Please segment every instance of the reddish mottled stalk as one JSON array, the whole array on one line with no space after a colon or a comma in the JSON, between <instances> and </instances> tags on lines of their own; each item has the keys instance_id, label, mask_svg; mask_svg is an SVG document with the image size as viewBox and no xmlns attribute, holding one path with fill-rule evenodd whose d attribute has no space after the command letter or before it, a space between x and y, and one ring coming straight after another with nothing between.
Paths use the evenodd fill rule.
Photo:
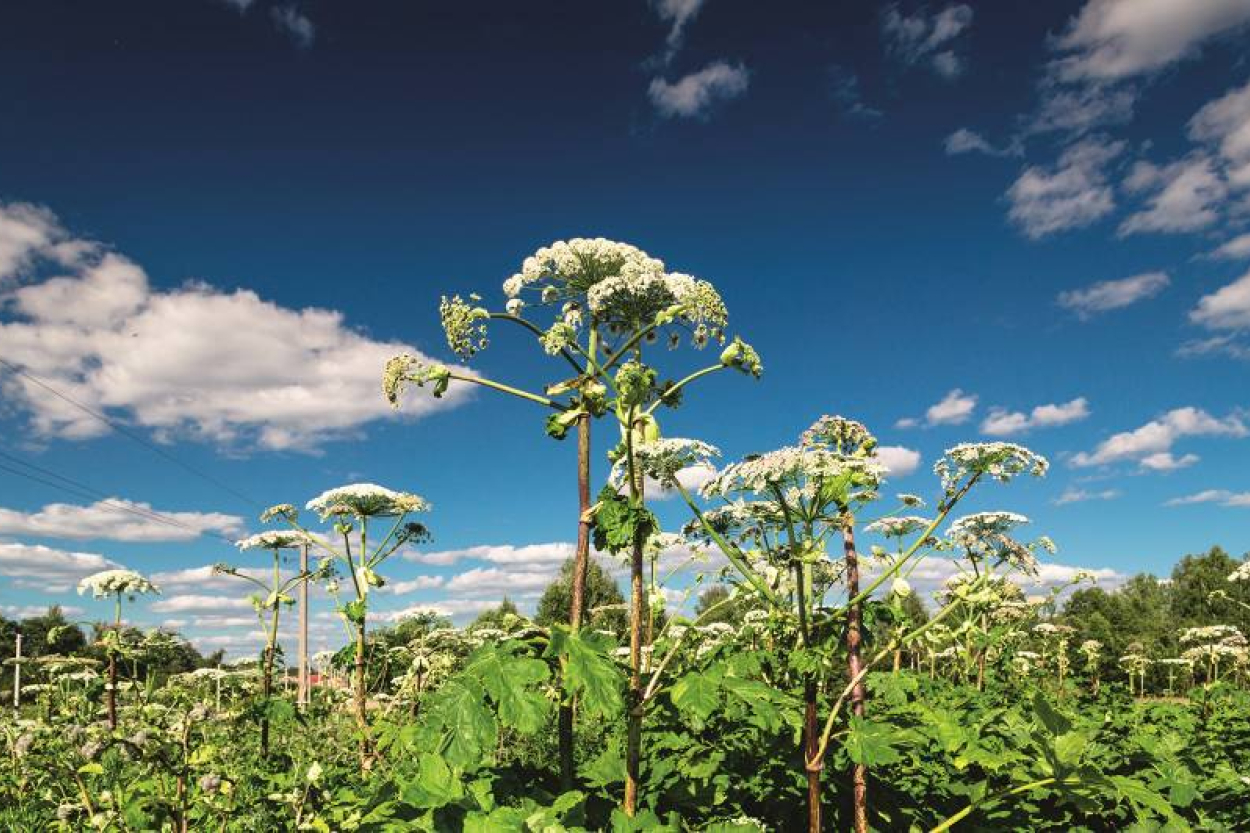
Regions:
<instances>
[{"instance_id":1,"label":"reddish mottled stalk","mask_svg":"<svg viewBox=\"0 0 1250 833\"><path fill-rule=\"evenodd\" d=\"M854 683L850 698L853 715L862 717L865 710L865 694L862 678L861 644L862 638L862 602L854 601L859 595L859 567L853 529L849 519L843 530L847 593L853 601L847 612L847 630L846 639L848 658L848 677ZM853 764L853 821L855 833L868 833L866 767L862 764Z\"/></svg>"},{"instance_id":2,"label":"reddish mottled stalk","mask_svg":"<svg viewBox=\"0 0 1250 833\"><path fill-rule=\"evenodd\" d=\"M644 707L641 671L643 622L647 617L647 599L644 587L644 555L646 532L640 529L635 535L631 558L630 658L631 668L627 731L626 780L623 809L628 816L636 815L640 775L642 715ZM631 499L639 504L643 499L643 473L637 466L634 458L633 439L642 432L642 421L631 421L631 429L627 434L627 448Z\"/></svg>"},{"instance_id":3,"label":"reddish mottled stalk","mask_svg":"<svg viewBox=\"0 0 1250 833\"><path fill-rule=\"evenodd\" d=\"M579 632L584 616L586 579L588 567L591 519L590 470L590 415L584 412L577 419L578 455L578 482L579 516L577 540L571 583L570 628L573 633ZM570 701L561 704L559 715L559 751L562 788L566 791L573 789L575 777L574 764L574 703Z\"/></svg>"}]
</instances>

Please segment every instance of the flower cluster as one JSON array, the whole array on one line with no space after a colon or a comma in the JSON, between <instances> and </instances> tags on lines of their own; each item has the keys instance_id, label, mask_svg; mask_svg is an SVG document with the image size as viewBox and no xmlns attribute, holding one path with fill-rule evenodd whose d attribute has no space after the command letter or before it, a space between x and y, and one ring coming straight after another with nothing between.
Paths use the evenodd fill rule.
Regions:
<instances>
[{"instance_id":1,"label":"flower cluster","mask_svg":"<svg viewBox=\"0 0 1250 833\"><path fill-rule=\"evenodd\" d=\"M852 486L873 490L885 476L885 468L875 461L867 458L847 458L819 447L788 446L760 455L752 456L726 467L700 490L705 497L728 496L742 492L763 493L795 486L799 487L810 486L810 481L830 480L844 477Z\"/></svg>"},{"instance_id":2,"label":"flower cluster","mask_svg":"<svg viewBox=\"0 0 1250 833\"><path fill-rule=\"evenodd\" d=\"M658 482L665 488L673 488L677 483L678 474L684 469L696 466L708 466L712 458L721 456L719 450L710 444L695 439L675 438L666 438L638 445L634 449L635 461L646 476ZM613 467L612 481L619 485L624 481L626 460L623 456Z\"/></svg>"},{"instance_id":3,"label":"flower cluster","mask_svg":"<svg viewBox=\"0 0 1250 833\"><path fill-rule=\"evenodd\" d=\"M865 527L865 531L879 534L888 538L903 538L925 529L930 525L931 521L925 518L916 516L901 516L899 517L885 517L872 522Z\"/></svg>"},{"instance_id":4,"label":"flower cluster","mask_svg":"<svg viewBox=\"0 0 1250 833\"><path fill-rule=\"evenodd\" d=\"M863 423L837 415L823 415L802 434L801 441L802 446L820 446L842 455L866 456L872 453L878 442Z\"/></svg>"},{"instance_id":5,"label":"flower cluster","mask_svg":"<svg viewBox=\"0 0 1250 833\"><path fill-rule=\"evenodd\" d=\"M631 245L601 238L575 238L567 241L558 241L540 249L524 260L521 270L503 283L503 292L510 298L516 298L527 288L555 291L544 293L546 302L559 298L583 294L601 281L621 276L664 275L664 263Z\"/></svg>"},{"instance_id":6,"label":"flower cluster","mask_svg":"<svg viewBox=\"0 0 1250 833\"><path fill-rule=\"evenodd\" d=\"M1018 475L1026 472L1035 476L1044 476L1049 466L1048 461L1043 457L1018 444L1005 442L960 443L947 450L944 455L934 466L934 473L941 479L944 490L948 493L954 492L969 478L977 476L988 476L1005 483Z\"/></svg>"},{"instance_id":7,"label":"flower cluster","mask_svg":"<svg viewBox=\"0 0 1250 833\"><path fill-rule=\"evenodd\" d=\"M486 322L490 316L489 311L482 307L471 304L463 300L458 294L452 297L442 296L439 307L440 317L449 348L460 357L467 359L488 346ZM472 294L469 299L475 302L481 299Z\"/></svg>"},{"instance_id":8,"label":"flower cluster","mask_svg":"<svg viewBox=\"0 0 1250 833\"><path fill-rule=\"evenodd\" d=\"M1180 635L1180 643L1187 644L1222 641L1234 637L1242 637L1241 631L1236 627L1229 625L1211 625L1209 626L1185 628Z\"/></svg>"},{"instance_id":9,"label":"flower cluster","mask_svg":"<svg viewBox=\"0 0 1250 833\"><path fill-rule=\"evenodd\" d=\"M358 483L330 489L308 502L305 508L317 512L323 521L331 517L349 515L357 517L389 517L400 516L413 512L427 511L430 507L428 503L418 495L394 491L378 485L366 483Z\"/></svg>"},{"instance_id":10,"label":"flower cluster","mask_svg":"<svg viewBox=\"0 0 1250 833\"><path fill-rule=\"evenodd\" d=\"M1049 538L1043 538L1033 545L1021 544L1010 535L1011 531L1021 525L1029 523L1028 518L1013 512L991 511L962 517L952 522L947 534L946 546L961 549L971 558L977 560L991 560L1001 564L1007 564L1030 575L1037 574L1038 564L1032 550L1037 546L1052 553L1054 545Z\"/></svg>"},{"instance_id":11,"label":"flower cluster","mask_svg":"<svg viewBox=\"0 0 1250 833\"><path fill-rule=\"evenodd\" d=\"M411 382L422 388L427 383L431 384L433 397L440 398L449 386L451 371L444 364L432 363L405 352L388 360L384 370L382 387L384 396L392 407L398 407L400 394L405 383Z\"/></svg>"},{"instance_id":12,"label":"flower cluster","mask_svg":"<svg viewBox=\"0 0 1250 833\"><path fill-rule=\"evenodd\" d=\"M1250 581L1250 559L1237 567L1233 572L1228 575L1227 580L1231 582L1242 581Z\"/></svg>"},{"instance_id":13,"label":"flower cluster","mask_svg":"<svg viewBox=\"0 0 1250 833\"><path fill-rule=\"evenodd\" d=\"M304 534L296 531L274 530L269 530L248 537L235 542L236 547L241 550L261 549L272 550L300 548L311 540Z\"/></svg>"},{"instance_id":14,"label":"flower cluster","mask_svg":"<svg viewBox=\"0 0 1250 833\"><path fill-rule=\"evenodd\" d=\"M159 588L137 572L123 569L115 569L102 571L84 578L78 583L78 593L83 596L89 589L95 598L104 598L115 595L133 596L146 593L159 594Z\"/></svg>"}]
</instances>

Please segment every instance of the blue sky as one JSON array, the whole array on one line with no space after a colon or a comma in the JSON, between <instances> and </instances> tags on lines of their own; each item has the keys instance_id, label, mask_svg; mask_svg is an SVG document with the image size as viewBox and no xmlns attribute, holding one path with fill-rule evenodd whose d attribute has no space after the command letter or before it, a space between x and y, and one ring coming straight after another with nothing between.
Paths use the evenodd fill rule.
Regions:
<instances>
[{"instance_id":1,"label":"blue sky","mask_svg":"<svg viewBox=\"0 0 1250 833\"><path fill-rule=\"evenodd\" d=\"M18 2L0 13L0 356L216 481L211 483L8 370L0 370L5 466L56 481L47 472L179 518L190 530L155 524L0 468L0 603L6 613L63 601L93 618L103 610L64 589L107 560L164 577L165 595L131 611L143 625L173 624L207 648L253 646L237 589L190 571L234 556L225 540L257 527L257 505L303 501L332 486L361 479L418 492L433 501L434 561L397 560L390 572L406 591L378 597L380 611L435 603L463 619L506 592L529 604L572 540L573 446L546 440L535 408L479 391L392 415L377 392L382 363L401 348L449 359L436 314L440 294L476 291L501 304L499 285L538 246L577 235L627 240L720 288L737 330L763 355L764 379L716 378L694 392L663 428L716 443L730 457L787 443L823 412L863 419L895 453L897 489L932 494L931 463L951 443L988 438L1018 439L1053 459L1045 481L988 487L968 506L1022 511L1059 543L1058 564L1100 569L1107 584L1141 569L1165 574L1178 557L1218 543L1239 554L1248 548L1250 432L1246 377L1250 345L1250 3L1240 0L856 5L680 0L602 4L443 4L191 0L118 3ZM532 343L503 334L472 364L485 374L535 386L559 372ZM337 638L323 600L317 640ZM668 500L661 514L675 524L682 513ZM673 372L700 360L675 354Z\"/></svg>"}]
</instances>

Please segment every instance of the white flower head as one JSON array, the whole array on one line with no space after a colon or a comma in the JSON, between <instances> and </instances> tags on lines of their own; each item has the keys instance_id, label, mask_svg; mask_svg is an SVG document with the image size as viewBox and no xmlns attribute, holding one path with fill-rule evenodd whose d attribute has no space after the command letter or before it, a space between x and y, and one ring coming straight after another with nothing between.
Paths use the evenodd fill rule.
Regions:
<instances>
[{"instance_id":1,"label":"white flower head","mask_svg":"<svg viewBox=\"0 0 1250 833\"><path fill-rule=\"evenodd\" d=\"M665 488L673 488L677 485L679 473L685 469L697 466L709 466L712 459L720 456L720 451L714 446L698 440L683 438L664 438L638 445L634 449L636 464L640 466L645 475L657 481ZM613 471L613 481L619 484L625 479L626 458L622 457L615 465Z\"/></svg>"},{"instance_id":2,"label":"white flower head","mask_svg":"<svg viewBox=\"0 0 1250 833\"><path fill-rule=\"evenodd\" d=\"M159 594L159 589L146 578L134 571L122 569L100 571L84 578L78 583L78 592L80 596L90 591L95 598L106 598L113 595L125 595L131 597L141 594Z\"/></svg>"},{"instance_id":3,"label":"white flower head","mask_svg":"<svg viewBox=\"0 0 1250 833\"><path fill-rule=\"evenodd\" d=\"M1045 458L1018 444L1006 442L961 443L947 450L944 456L934 465L934 471L942 481L943 489L949 493L953 492L971 476L988 476L1005 483L1021 473L1028 473L1038 477L1044 476L1050 464Z\"/></svg>"},{"instance_id":4,"label":"white flower head","mask_svg":"<svg viewBox=\"0 0 1250 833\"><path fill-rule=\"evenodd\" d=\"M306 508L319 514L323 521L333 516L348 514L357 517L392 517L429 510L429 504L418 495L394 491L375 484L357 483L331 489L308 501Z\"/></svg>"},{"instance_id":5,"label":"white flower head","mask_svg":"<svg viewBox=\"0 0 1250 833\"><path fill-rule=\"evenodd\" d=\"M1250 559L1237 567L1226 579L1231 582L1244 581L1250 581Z\"/></svg>"},{"instance_id":6,"label":"white flower head","mask_svg":"<svg viewBox=\"0 0 1250 833\"><path fill-rule=\"evenodd\" d=\"M297 531L277 530L270 530L255 534L235 542L236 547L241 550L262 549L270 550L291 549L299 548L310 542L309 536Z\"/></svg>"},{"instance_id":7,"label":"white flower head","mask_svg":"<svg viewBox=\"0 0 1250 833\"><path fill-rule=\"evenodd\" d=\"M864 531L876 533L888 538L903 538L914 534L925 529L930 525L931 521L925 518L916 516L892 516L881 518L867 525Z\"/></svg>"}]
</instances>

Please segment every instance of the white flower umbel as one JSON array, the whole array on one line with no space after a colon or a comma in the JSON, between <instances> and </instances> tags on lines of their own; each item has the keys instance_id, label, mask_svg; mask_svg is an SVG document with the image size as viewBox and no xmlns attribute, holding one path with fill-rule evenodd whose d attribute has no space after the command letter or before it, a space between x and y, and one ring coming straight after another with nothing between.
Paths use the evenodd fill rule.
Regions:
<instances>
[{"instance_id":1,"label":"white flower umbel","mask_svg":"<svg viewBox=\"0 0 1250 833\"><path fill-rule=\"evenodd\" d=\"M1045 474L1049 466L1045 458L1018 444L1005 442L961 443L947 450L944 456L934 465L934 472L942 481L943 489L949 493L957 489L960 483L973 476L988 476L1005 483L1021 473L1028 473L1039 477Z\"/></svg>"},{"instance_id":2,"label":"white flower umbel","mask_svg":"<svg viewBox=\"0 0 1250 833\"><path fill-rule=\"evenodd\" d=\"M648 275L662 277L666 271L663 262L632 245L600 238L574 238L567 241L557 241L538 250L524 261L520 270L503 283L503 292L510 298L516 298L526 289L538 291L546 303L582 294L599 283L616 277Z\"/></svg>"},{"instance_id":3,"label":"white flower umbel","mask_svg":"<svg viewBox=\"0 0 1250 833\"><path fill-rule=\"evenodd\" d=\"M1231 582L1244 581L1250 582L1250 561L1246 561L1237 567L1233 572L1228 575L1227 580Z\"/></svg>"},{"instance_id":4,"label":"white flower umbel","mask_svg":"<svg viewBox=\"0 0 1250 833\"><path fill-rule=\"evenodd\" d=\"M268 530L237 541L234 545L241 550L249 550L262 549L266 550L297 549L312 542L310 537L303 533L295 531L275 530Z\"/></svg>"},{"instance_id":5,"label":"white flower umbel","mask_svg":"<svg viewBox=\"0 0 1250 833\"><path fill-rule=\"evenodd\" d=\"M1187 628L1182 630L1180 634L1180 643L1189 644L1220 641L1235 636L1241 636L1241 632L1236 626L1218 624L1208 626Z\"/></svg>"},{"instance_id":6,"label":"white flower umbel","mask_svg":"<svg viewBox=\"0 0 1250 833\"><path fill-rule=\"evenodd\" d=\"M674 488L678 483L678 475L682 470L696 466L710 466L712 459L720 456L720 451L714 446L699 440L683 438L665 438L635 446L634 452L636 464L646 476L658 482L665 488ZM614 464L612 472L612 482L619 486L624 482L627 459L623 457Z\"/></svg>"},{"instance_id":7,"label":"white flower umbel","mask_svg":"<svg viewBox=\"0 0 1250 833\"><path fill-rule=\"evenodd\" d=\"M322 520L344 515L359 517L393 517L415 512L429 511L430 506L423 498L414 494L394 491L375 484L357 483L330 489L307 502L306 508L317 513Z\"/></svg>"},{"instance_id":8,"label":"white flower umbel","mask_svg":"<svg viewBox=\"0 0 1250 833\"><path fill-rule=\"evenodd\" d=\"M80 596L90 591L95 598L105 598L122 595L132 598L141 594L159 594L159 588L140 574L134 571L122 569L113 569L99 572L84 578L78 583L78 592Z\"/></svg>"},{"instance_id":9,"label":"white flower umbel","mask_svg":"<svg viewBox=\"0 0 1250 833\"><path fill-rule=\"evenodd\" d=\"M901 538L906 537L925 529L930 525L932 520L917 516L902 516L898 517L884 517L865 525L865 531L878 534L888 538Z\"/></svg>"},{"instance_id":10,"label":"white flower umbel","mask_svg":"<svg viewBox=\"0 0 1250 833\"><path fill-rule=\"evenodd\" d=\"M856 485L869 490L875 489L885 475L885 468L871 459L844 457L819 447L788 446L729 465L714 478L704 485L700 492L706 497L728 497L740 493L767 494L779 488L784 489L794 486L802 486L810 480L829 480L845 476L856 481Z\"/></svg>"}]
</instances>

